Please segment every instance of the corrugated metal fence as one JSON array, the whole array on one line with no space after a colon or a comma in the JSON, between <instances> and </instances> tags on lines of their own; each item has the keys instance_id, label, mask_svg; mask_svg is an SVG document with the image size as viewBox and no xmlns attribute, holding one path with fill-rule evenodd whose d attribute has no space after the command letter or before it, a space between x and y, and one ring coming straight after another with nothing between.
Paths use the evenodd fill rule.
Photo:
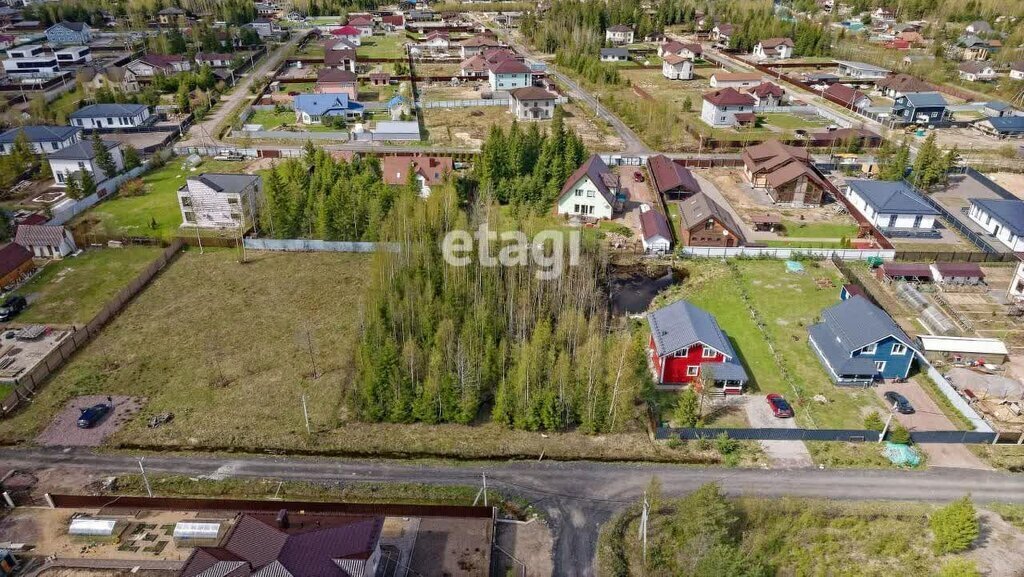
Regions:
<instances>
[{"instance_id":1,"label":"corrugated metal fence","mask_svg":"<svg viewBox=\"0 0 1024 577\"><path fill-rule=\"evenodd\" d=\"M655 438L662 439L678 438L683 440L714 439L724 434L733 440L767 440L865 442L877 442L880 432L871 430L763 428L657 428ZM992 443L996 438L997 434L991 431L912 431L911 438L914 443L979 444Z\"/></svg>"},{"instance_id":2,"label":"corrugated metal fence","mask_svg":"<svg viewBox=\"0 0 1024 577\"><path fill-rule=\"evenodd\" d=\"M380 248L396 253L399 249L398 244L385 243L363 242L330 241L303 239L259 239L245 238L244 243L245 248L254 250L275 251L306 252L340 252L371 253L376 251Z\"/></svg>"}]
</instances>

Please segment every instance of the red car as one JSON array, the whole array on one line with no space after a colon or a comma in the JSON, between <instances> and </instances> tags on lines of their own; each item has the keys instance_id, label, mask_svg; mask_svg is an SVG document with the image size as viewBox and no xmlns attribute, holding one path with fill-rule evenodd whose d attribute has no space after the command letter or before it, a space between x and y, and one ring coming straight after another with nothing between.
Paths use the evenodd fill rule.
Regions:
<instances>
[{"instance_id":1,"label":"red car","mask_svg":"<svg viewBox=\"0 0 1024 577\"><path fill-rule=\"evenodd\" d=\"M791 418L795 415L793 409L791 406L781 395L772 393L766 396L766 399L775 417L780 418Z\"/></svg>"},{"instance_id":2,"label":"red car","mask_svg":"<svg viewBox=\"0 0 1024 577\"><path fill-rule=\"evenodd\" d=\"M635 171L633 177L635 182L636 182L640 183L645 181L645 177L641 171Z\"/></svg>"}]
</instances>

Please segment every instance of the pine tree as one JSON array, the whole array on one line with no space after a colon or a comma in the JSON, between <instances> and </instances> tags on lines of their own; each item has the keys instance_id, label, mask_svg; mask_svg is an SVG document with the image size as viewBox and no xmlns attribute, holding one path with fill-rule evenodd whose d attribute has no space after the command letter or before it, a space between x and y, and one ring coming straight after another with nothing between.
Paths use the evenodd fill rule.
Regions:
<instances>
[{"instance_id":1,"label":"pine tree","mask_svg":"<svg viewBox=\"0 0 1024 577\"><path fill-rule=\"evenodd\" d=\"M140 166L142 162L138 152L136 148L129 144L125 144L123 152L123 158L125 170L129 171Z\"/></svg>"},{"instance_id":2,"label":"pine tree","mask_svg":"<svg viewBox=\"0 0 1024 577\"><path fill-rule=\"evenodd\" d=\"M106 178L111 178L117 175L117 167L112 155L107 147L105 142L101 139L98 132L94 132L92 136L92 149L97 167L102 171Z\"/></svg>"},{"instance_id":3,"label":"pine tree","mask_svg":"<svg viewBox=\"0 0 1024 577\"><path fill-rule=\"evenodd\" d=\"M969 549L979 534L980 529L976 511L968 495L936 511L930 518L930 524L933 534L933 550L938 554L957 553Z\"/></svg>"},{"instance_id":4,"label":"pine tree","mask_svg":"<svg viewBox=\"0 0 1024 577\"><path fill-rule=\"evenodd\" d=\"M82 170L79 177L82 197L87 197L95 193L97 189L97 185L92 173L87 170Z\"/></svg>"}]
</instances>

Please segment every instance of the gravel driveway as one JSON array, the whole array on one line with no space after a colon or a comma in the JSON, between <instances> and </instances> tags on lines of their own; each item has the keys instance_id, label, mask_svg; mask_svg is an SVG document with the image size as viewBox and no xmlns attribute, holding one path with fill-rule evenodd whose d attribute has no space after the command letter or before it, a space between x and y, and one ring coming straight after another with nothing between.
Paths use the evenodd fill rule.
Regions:
<instances>
[{"instance_id":1,"label":"gravel driveway","mask_svg":"<svg viewBox=\"0 0 1024 577\"><path fill-rule=\"evenodd\" d=\"M79 396L71 401L56 416L43 432L39 434L36 440L38 444L46 446L98 446L143 407L144 399L134 397L120 396L111 397L115 408L99 424L89 429L77 428L77 422L82 408L87 408L99 403L106 403L109 397L101 395Z\"/></svg>"},{"instance_id":2,"label":"gravel driveway","mask_svg":"<svg viewBox=\"0 0 1024 577\"><path fill-rule=\"evenodd\" d=\"M813 461L803 441L785 441L763 440L759 443L776 468L792 468L813 467ZM798 428L795 418L785 419L775 418L763 394L744 396L747 400L744 406L750 426L754 428Z\"/></svg>"}]
</instances>

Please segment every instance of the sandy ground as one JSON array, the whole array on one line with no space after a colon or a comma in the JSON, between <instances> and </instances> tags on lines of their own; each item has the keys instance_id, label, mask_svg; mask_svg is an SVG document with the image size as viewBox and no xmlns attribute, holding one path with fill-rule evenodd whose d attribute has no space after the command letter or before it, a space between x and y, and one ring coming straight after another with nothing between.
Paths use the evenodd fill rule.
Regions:
<instances>
[{"instance_id":1,"label":"sandy ground","mask_svg":"<svg viewBox=\"0 0 1024 577\"><path fill-rule=\"evenodd\" d=\"M979 513L981 521L981 533L972 550L965 555L974 559L982 573L988 577L1019 577L1024 574L1024 534L1013 526L1005 521L998 515L982 509Z\"/></svg>"},{"instance_id":2,"label":"sandy ground","mask_svg":"<svg viewBox=\"0 0 1024 577\"><path fill-rule=\"evenodd\" d=\"M497 543L501 550L496 551L496 560L497 570L494 575L521 575L522 567L526 566L526 577L547 577L553 575L553 565L551 553L553 549L553 540L550 528L539 518L528 524L499 523L497 527Z\"/></svg>"},{"instance_id":3,"label":"sandy ground","mask_svg":"<svg viewBox=\"0 0 1024 577\"><path fill-rule=\"evenodd\" d=\"M1024 198L1024 174L1019 173L999 172L985 173L992 181L1013 193L1020 198Z\"/></svg>"},{"instance_id":4,"label":"sandy ground","mask_svg":"<svg viewBox=\"0 0 1024 577\"><path fill-rule=\"evenodd\" d=\"M49 446L98 446L111 434L117 430L137 412L141 409L145 401L139 398L120 396L113 397L114 410L109 413L94 427L87 429L78 428L76 423L82 409L100 403L108 403L108 397L101 395L80 396L70 401L62 411L56 415L50 425L40 433L36 440L39 444Z\"/></svg>"},{"instance_id":5,"label":"sandy ground","mask_svg":"<svg viewBox=\"0 0 1024 577\"><path fill-rule=\"evenodd\" d=\"M485 575L489 573L490 561L490 519L467 519L423 518L420 523L417 537L410 564L411 574L427 577L452 577Z\"/></svg>"},{"instance_id":6,"label":"sandy ground","mask_svg":"<svg viewBox=\"0 0 1024 577\"><path fill-rule=\"evenodd\" d=\"M775 468L792 468L813 467L813 461L803 441L779 441L761 440L760 444ZM776 418L770 409L765 397L761 395L746 396L747 400L744 406L749 423L752 428L786 428L793 429L798 427L795 419L790 418L786 419Z\"/></svg>"}]
</instances>

